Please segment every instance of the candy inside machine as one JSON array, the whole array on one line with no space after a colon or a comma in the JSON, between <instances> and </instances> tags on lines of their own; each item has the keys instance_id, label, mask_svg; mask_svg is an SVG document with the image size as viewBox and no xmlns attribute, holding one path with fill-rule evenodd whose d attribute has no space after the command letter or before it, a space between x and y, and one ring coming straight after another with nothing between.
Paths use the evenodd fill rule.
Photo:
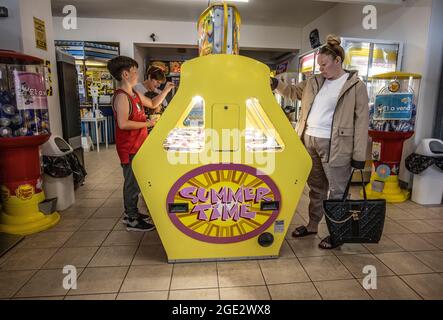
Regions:
<instances>
[{"instance_id":1,"label":"candy inside machine","mask_svg":"<svg viewBox=\"0 0 443 320\"><path fill-rule=\"evenodd\" d=\"M42 65L33 63L29 61L17 61L10 58L0 57L0 136L4 138L30 136L48 134L50 130L49 125L49 117L46 91L44 69Z\"/></svg>"}]
</instances>

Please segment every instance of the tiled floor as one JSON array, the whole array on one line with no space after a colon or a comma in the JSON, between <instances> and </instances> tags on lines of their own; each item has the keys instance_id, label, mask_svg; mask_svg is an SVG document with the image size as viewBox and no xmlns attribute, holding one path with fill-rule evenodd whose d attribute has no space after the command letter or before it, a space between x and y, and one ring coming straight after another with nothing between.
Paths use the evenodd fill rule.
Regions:
<instances>
[{"instance_id":1,"label":"tiled floor","mask_svg":"<svg viewBox=\"0 0 443 320\"><path fill-rule=\"evenodd\" d=\"M331 251L320 250L317 246L319 239L327 234L326 224L322 223L318 235L299 239L292 238L290 233L296 225L306 223L308 200L307 196L303 195L281 250L280 259L186 264L168 264L166 256L156 231L143 234L126 232L120 221L122 212L122 175L115 151L112 147L99 153L86 153L88 175L86 184L75 194L78 200L74 206L62 213L62 221L53 229L28 237L0 260L0 299L242 299L443 299L443 207L424 207L409 201L398 205L389 204L383 238L379 244L363 245L346 245ZM63 268L67 265L76 265L78 280L77 289L65 290L62 285L64 277ZM364 276L363 267L367 265L375 266L377 273L376 291L363 289Z\"/></svg>"}]
</instances>

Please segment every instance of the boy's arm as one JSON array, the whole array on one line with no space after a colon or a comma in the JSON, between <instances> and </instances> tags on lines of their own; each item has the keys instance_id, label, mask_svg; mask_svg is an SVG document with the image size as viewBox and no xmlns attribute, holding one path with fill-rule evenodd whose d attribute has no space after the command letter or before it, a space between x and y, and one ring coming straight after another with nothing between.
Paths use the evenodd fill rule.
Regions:
<instances>
[{"instance_id":1,"label":"boy's arm","mask_svg":"<svg viewBox=\"0 0 443 320\"><path fill-rule=\"evenodd\" d=\"M138 84L133 87L133 91L134 89L139 95L144 96L148 91L144 86L143 84Z\"/></svg>"},{"instance_id":2,"label":"boy's arm","mask_svg":"<svg viewBox=\"0 0 443 320\"><path fill-rule=\"evenodd\" d=\"M129 116L129 102L127 96L122 94L120 94L115 98L114 105L116 111L117 121L118 127L122 130L135 130L147 127L147 122L140 122L128 120Z\"/></svg>"},{"instance_id":3,"label":"boy's arm","mask_svg":"<svg viewBox=\"0 0 443 320\"><path fill-rule=\"evenodd\" d=\"M175 87L172 83L168 82L166 86L162 92L158 95L155 98L151 99L145 96L140 96L141 101L144 106L151 109L157 109L161 108L161 104L166 97L169 92Z\"/></svg>"}]
</instances>

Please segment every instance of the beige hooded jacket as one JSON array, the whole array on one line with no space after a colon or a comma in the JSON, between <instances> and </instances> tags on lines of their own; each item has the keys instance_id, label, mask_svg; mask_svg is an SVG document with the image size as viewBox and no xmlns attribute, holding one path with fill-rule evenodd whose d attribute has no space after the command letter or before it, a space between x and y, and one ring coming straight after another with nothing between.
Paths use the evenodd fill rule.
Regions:
<instances>
[{"instance_id":1,"label":"beige hooded jacket","mask_svg":"<svg viewBox=\"0 0 443 320\"><path fill-rule=\"evenodd\" d=\"M366 159L366 153L368 137L368 124L369 120L368 99L367 89L365 85L358 77L356 71L345 71L350 74L341 91L333 117L328 160L329 165L333 167L337 167L345 165L351 162L352 167L364 167L364 163ZM287 85L279 80L276 91L280 94L295 101L297 99L301 100L301 114L296 129L299 136L303 137L304 132L309 114L315 98L324 83L325 79L322 75L316 75L296 85Z\"/></svg>"}]
</instances>

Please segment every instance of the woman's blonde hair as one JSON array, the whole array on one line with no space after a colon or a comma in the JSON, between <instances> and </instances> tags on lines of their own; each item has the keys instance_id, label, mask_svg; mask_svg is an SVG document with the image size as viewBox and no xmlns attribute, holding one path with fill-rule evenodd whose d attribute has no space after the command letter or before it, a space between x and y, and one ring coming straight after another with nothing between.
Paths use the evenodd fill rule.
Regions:
<instances>
[{"instance_id":1,"label":"woman's blonde hair","mask_svg":"<svg viewBox=\"0 0 443 320\"><path fill-rule=\"evenodd\" d=\"M334 60L337 56L341 58L341 62L343 62L345 58L345 52L343 48L340 44L341 44L341 42L340 38L334 35L331 34L326 37L326 44L319 49L319 53L332 56Z\"/></svg>"}]
</instances>

